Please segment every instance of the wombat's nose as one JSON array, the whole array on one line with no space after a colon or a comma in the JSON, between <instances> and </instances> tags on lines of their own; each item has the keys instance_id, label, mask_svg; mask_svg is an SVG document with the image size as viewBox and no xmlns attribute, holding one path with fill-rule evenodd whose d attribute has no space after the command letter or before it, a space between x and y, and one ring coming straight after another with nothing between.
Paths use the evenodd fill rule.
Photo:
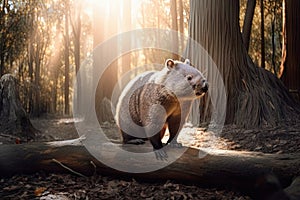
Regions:
<instances>
[{"instance_id":1,"label":"wombat's nose","mask_svg":"<svg viewBox=\"0 0 300 200\"><path fill-rule=\"evenodd\" d=\"M206 84L205 86L201 88L201 91L206 93L208 90L208 85Z\"/></svg>"}]
</instances>

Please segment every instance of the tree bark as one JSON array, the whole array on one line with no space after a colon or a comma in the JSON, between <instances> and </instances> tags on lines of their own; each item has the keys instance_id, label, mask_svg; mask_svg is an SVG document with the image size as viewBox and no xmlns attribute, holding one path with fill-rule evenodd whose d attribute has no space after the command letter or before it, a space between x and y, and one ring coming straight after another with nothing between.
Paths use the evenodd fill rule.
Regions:
<instances>
[{"instance_id":1,"label":"tree bark","mask_svg":"<svg viewBox=\"0 0 300 200\"><path fill-rule=\"evenodd\" d=\"M249 50L249 46L250 42L251 31L254 14L256 4L256 0L248 0L247 3L246 12L245 14L243 27L242 32L242 36L245 47L248 53Z\"/></svg>"},{"instance_id":2,"label":"tree bark","mask_svg":"<svg viewBox=\"0 0 300 200\"><path fill-rule=\"evenodd\" d=\"M64 37L65 41L65 56L64 54L65 62L65 73L64 94L64 99L65 107L64 112L67 116L68 115L70 114L69 95L69 88L70 74L69 76L70 68L70 55L69 50L70 46L69 31L69 14L70 4L69 0L65 1L65 33Z\"/></svg>"},{"instance_id":3,"label":"tree bark","mask_svg":"<svg viewBox=\"0 0 300 200\"><path fill-rule=\"evenodd\" d=\"M184 34L184 13L183 4L183 0L178 0L178 7L179 11L178 9L179 15L179 32L182 34ZM182 38L180 41L180 46L182 50L184 47L184 41Z\"/></svg>"},{"instance_id":4,"label":"tree bark","mask_svg":"<svg viewBox=\"0 0 300 200\"><path fill-rule=\"evenodd\" d=\"M76 17L75 22L72 23L72 28L74 36L74 53L75 65L75 69L76 75L79 70L81 62L80 63L81 53L80 49L81 33L81 18L80 14L81 10L81 4L77 9L75 19Z\"/></svg>"},{"instance_id":5,"label":"tree bark","mask_svg":"<svg viewBox=\"0 0 300 200\"><path fill-rule=\"evenodd\" d=\"M41 171L48 173L63 173L70 172L67 167L78 173L88 176L97 173L104 175L112 175L117 177L130 178L136 178L145 181L156 181L175 180L180 182L193 183L199 184L203 186L226 187L234 188L251 195L257 195L252 192L256 191L258 182L271 174L277 177L283 187L287 187L292 182L293 178L300 175L300 155L297 154L283 155L278 154L274 155L255 152L216 150L201 150L190 148L176 161L163 169L147 173L137 173L131 174L115 170L103 164L90 155L81 143L82 138L73 140L57 142L41 143L36 143L20 145L0 145L0 176L8 176L19 173L34 173ZM126 165L130 166L133 163L143 165L154 164L152 163L164 161L157 161L153 153L153 160L147 160L140 163L133 158L129 159L120 159L119 152L115 152L108 148L103 146L102 150L108 152L103 154L109 159L113 159L116 165ZM152 150L151 146L122 145L122 148L127 151L138 152ZM177 153L177 149L172 148L168 150L169 157ZM296 190L290 188L293 192L291 193L299 192L299 186Z\"/></svg>"},{"instance_id":6,"label":"tree bark","mask_svg":"<svg viewBox=\"0 0 300 200\"><path fill-rule=\"evenodd\" d=\"M286 86L295 96L300 101L300 59L299 54L300 48L299 50L300 42L300 26L299 28L300 20L299 10L300 8L300 2L296 0L288 0L290 1L285 1L286 5L286 58L284 64L284 69L283 74L281 78Z\"/></svg>"},{"instance_id":7,"label":"tree bark","mask_svg":"<svg viewBox=\"0 0 300 200\"><path fill-rule=\"evenodd\" d=\"M171 18L172 24L171 26L172 30L177 31L178 31L178 21L177 17L178 19L177 8L177 0L171 0L170 2L171 6L170 4ZM172 47L173 45L172 49L175 50L179 48L179 45L178 36L174 36L173 34L172 43ZM179 56L175 54L172 55L173 59L179 60Z\"/></svg>"},{"instance_id":8,"label":"tree bark","mask_svg":"<svg viewBox=\"0 0 300 200\"><path fill-rule=\"evenodd\" d=\"M0 133L11 137L10 139L16 139L27 142L29 140L33 140L37 131L33 127L26 112L23 108L19 98L19 94L17 88L17 82L15 78L10 74L6 74L1 77L0 82ZM18 142L9 140L6 142Z\"/></svg>"},{"instance_id":9,"label":"tree bark","mask_svg":"<svg viewBox=\"0 0 300 200\"><path fill-rule=\"evenodd\" d=\"M265 45L264 30L264 0L260 0L260 4L261 20L261 67L264 68L265 68Z\"/></svg>"},{"instance_id":10,"label":"tree bark","mask_svg":"<svg viewBox=\"0 0 300 200\"><path fill-rule=\"evenodd\" d=\"M281 78L284 70L284 64L286 60L286 11L285 0L283 0L282 3L282 50L281 59L281 63L278 75L279 78Z\"/></svg>"},{"instance_id":11,"label":"tree bark","mask_svg":"<svg viewBox=\"0 0 300 200\"><path fill-rule=\"evenodd\" d=\"M34 66L33 68L34 62L34 56L33 45L34 41L33 40L33 36L31 36L29 41L28 48L27 50L29 55L28 56L28 70L30 81L29 87L28 90L28 112L33 115L34 115L34 112L33 107L34 109L33 102L34 104L33 97L33 93L34 79L33 72Z\"/></svg>"},{"instance_id":12,"label":"tree bark","mask_svg":"<svg viewBox=\"0 0 300 200\"><path fill-rule=\"evenodd\" d=\"M292 120L299 119L300 108L291 97L280 80L275 76L269 72L261 68L256 67L252 61L243 45L239 24L239 2L234 0L227 1L217 0L192 0L189 32L191 38L198 42L208 53L211 57L216 65L222 77L225 86L227 102L225 123L230 124L234 124L241 127L257 127L266 125L271 126L277 125L287 120ZM190 58L192 63L202 71L206 71L208 81L212 87L208 94L215 94L216 99L220 98L218 92L218 81L220 80L212 70L210 61L205 57L194 51L188 43L186 57ZM207 102L199 108L197 105L192 108L192 118L196 119L196 124L204 122L210 122L213 108L208 95L202 99Z\"/></svg>"}]
</instances>

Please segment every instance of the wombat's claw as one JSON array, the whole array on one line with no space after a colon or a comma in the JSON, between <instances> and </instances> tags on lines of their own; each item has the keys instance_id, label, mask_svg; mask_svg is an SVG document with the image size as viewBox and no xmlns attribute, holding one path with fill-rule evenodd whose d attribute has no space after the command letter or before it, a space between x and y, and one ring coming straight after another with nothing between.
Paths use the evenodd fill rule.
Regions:
<instances>
[{"instance_id":1,"label":"wombat's claw","mask_svg":"<svg viewBox=\"0 0 300 200\"><path fill-rule=\"evenodd\" d=\"M183 147L182 143L175 142L171 142L170 144L169 142L170 147L175 148L182 148Z\"/></svg>"},{"instance_id":2,"label":"wombat's claw","mask_svg":"<svg viewBox=\"0 0 300 200\"><path fill-rule=\"evenodd\" d=\"M156 159L159 160L163 160L167 161L168 156L166 152L164 151L166 150L160 149L159 150L155 150Z\"/></svg>"},{"instance_id":3,"label":"wombat's claw","mask_svg":"<svg viewBox=\"0 0 300 200\"><path fill-rule=\"evenodd\" d=\"M143 144L146 142L142 139L134 139L127 141L127 144L133 144L138 145Z\"/></svg>"}]
</instances>

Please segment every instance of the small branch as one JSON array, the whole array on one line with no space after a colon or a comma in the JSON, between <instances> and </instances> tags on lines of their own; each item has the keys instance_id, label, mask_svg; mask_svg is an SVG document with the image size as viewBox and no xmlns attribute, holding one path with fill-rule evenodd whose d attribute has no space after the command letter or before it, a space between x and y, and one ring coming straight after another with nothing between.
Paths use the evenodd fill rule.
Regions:
<instances>
[{"instance_id":1,"label":"small branch","mask_svg":"<svg viewBox=\"0 0 300 200\"><path fill-rule=\"evenodd\" d=\"M86 176L78 172L77 172L66 166L57 160L56 159L52 159L52 162L53 160L56 164L57 163L64 168L73 173L77 175L82 177L87 178Z\"/></svg>"},{"instance_id":2,"label":"small branch","mask_svg":"<svg viewBox=\"0 0 300 200\"><path fill-rule=\"evenodd\" d=\"M82 141L83 141L87 138L85 137L87 136L83 135L81 137L74 139L70 140L58 141L51 142L47 142L48 145L57 147L69 145L74 146L80 146L82 145Z\"/></svg>"},{"instance_id":3,"label":"small branch","mask_svg":"<svg viewBox=\"0 0 300 200\"><path fill-rule=\"evenodd\" d=\"M90 161L91 164L94 168L94 175L96 175L97 171L96 172L97 168L94 162L92 161Z\"/></svg>"},{"instance_id":4,"label":"small branch","mask_svg":"<svg viewBox=\"0 0 300 200\"><path fill-rule=\"evenodd\" d=\"M0 136L3 137L5 137L13 139L18 139L19 137L11 135L3 134L1 132Z\"/></svg>"}]
</instances>

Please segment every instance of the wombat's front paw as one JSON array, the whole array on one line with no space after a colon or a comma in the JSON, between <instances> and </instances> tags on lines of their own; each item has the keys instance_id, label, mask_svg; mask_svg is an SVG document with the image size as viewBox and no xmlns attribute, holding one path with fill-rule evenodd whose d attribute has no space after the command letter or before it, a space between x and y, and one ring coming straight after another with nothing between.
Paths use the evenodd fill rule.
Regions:
<instances>
[{"instance_id":1,"label":"wombat's front paw","mask_svg":"<svg viewBox=\"0 0 300 200\"><path fill-rule=\"evenodd\" d=\"M155 150L156 159L159 160L166 160L167 161L168 156L166 152L164 151L166 150L160 149L159 150Z\"/></svg>"},{"instance_id":2,"label":"wombat's front paw","mask_svg":"<svg viewBox=\"0 0 300 200\"><path fill-rule=\"evenodd\" d=\"M175 142L171 142L170 144L169 142L170 147L175 148L182 148L183 147L182 143Z\"/></svg>"}]
</instances>

